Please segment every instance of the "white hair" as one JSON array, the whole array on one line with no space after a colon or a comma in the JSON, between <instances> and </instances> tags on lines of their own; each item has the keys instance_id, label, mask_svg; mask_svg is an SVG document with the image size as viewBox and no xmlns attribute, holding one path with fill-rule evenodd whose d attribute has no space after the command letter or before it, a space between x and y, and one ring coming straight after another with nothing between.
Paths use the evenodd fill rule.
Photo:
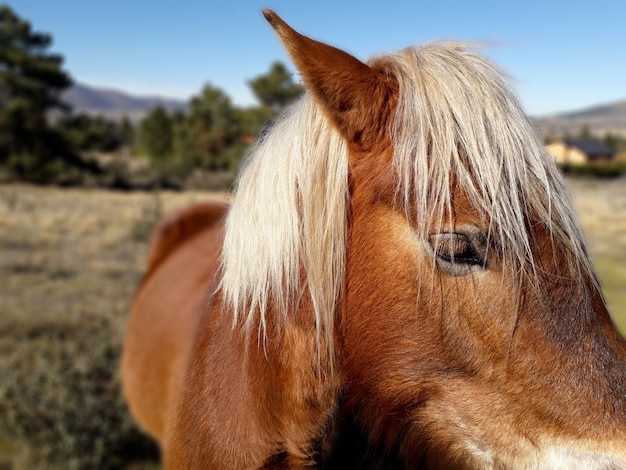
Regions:
<instances>
[{"instance_id":1,"label":"white hair","mask_svg":"<svg viewBox=\"0 0 626 470\"><path fill-rule=\"evenodd\" d=\"M234 199L226 223L222 260L222 275L220 287L237 323L243 314L247 330L257 326L265 333L267 308L271 300L278 315L286 315L297 307L302 292L305 288L311 297L318 338L324 333L331 351L335 307L344 277L347 224L346 220L348 165L348 152L346 142L308 95L297 102L256 146L240 174Z\"/></svg>"},{"instance_id":2,"label":"white hair","mask_svg":"<svg viewBox=\"0 0 626 470\"><path fill-rule=\"evenodd\" d=\"M460 187L471 204L489 223L489 236L501 250L504 261L516 266L534 268L532 237L528 227L529 213L534 222L544 224L552 236L569 250L572 271L577 273L581 268L595 278L565 182L558 169L546 152L517 99L506 82L502 71L466 44L452 43L433 43L417 48L408 48L389 57L387 61L400 86L400 97L393 131L394 163L398 175L397 190L405 207L416 207L417 217L416 225L422 236L427 237L431 224L440 224L444 213L450 213L452 193Z\"/></svg>"},{"instance_id":3,"label":"white hair","mask_svg":"<svg viewBox=\"0 0 626 470\"><path fill-rule=\"evenodd\" d=\"M553 237L572 253L571 267L584 270L595 279L564 181L543 148L516 98L508 87L501 71L466 45L451 43L436 43L405 50L376 60L383 62L399 82L399 100L391 136L394 148L398 201L406 207L415 207L420 236L427 237L431 226L442 222L441 216L452 204L453 182L464 191L470 202L489 223L489 236L516 269L534 264L532 240L528 225L528 213L535 221L545 225ZM240 175L232 206L226 222L220 286L225 303L232 310L234 325L243 320L248 331L254 328L264 335L269 305L279 322L296 309L305 290L311 298L319 342L324 337L332 355L334 319L345 271L348 191L348 145L308 93L260 140L251 153Z\"/></svg>"}]
</instances>

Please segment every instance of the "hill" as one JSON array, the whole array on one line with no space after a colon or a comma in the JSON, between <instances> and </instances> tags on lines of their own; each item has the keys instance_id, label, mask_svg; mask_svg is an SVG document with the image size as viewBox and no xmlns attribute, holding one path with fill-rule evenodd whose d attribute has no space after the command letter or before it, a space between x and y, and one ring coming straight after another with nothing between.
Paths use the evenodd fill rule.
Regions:
<instances>
[{"instance_id":1,"label":"hill","mask_svg":"<svg viewBox=\"0 0 626 470\"><path fill-rule=\"evenodd\" d=\"M161 105L169 112L179 110L186 111L188 102L181 100L156 96L135 96L122 91L95 87L88 85L77 83L62 94L63 101L70 105L75 113L83 113L101 116L115 120L120 120L125 116L134 122L138 122L157 105Z\"/></svg>"},{"instance_id":2,"label":"hill","mask_svg":"<svg viewBox=\"0 0 626 470\"><path fill-rule=\"evenodd\" d=\"M73 107L74 112L82 112L93 115L98 115L117 120L122 119L125 115L134 122L138 122L157 105L161 105L170 112L177 110L185 111L187 107L187 102L177 99L155 96L137 96L118 90L102 88L77 83L63 94L64 101ZM578 133L583 126L588 126L594 133L602 135L610 132L626 137L626 100L598 105L588 108L545 116L538 116L532 118L536 126L543 135L549 134L559 136Z\"/></svg>"},{"instance_id":3,"label":"hill","mask_svg":"<svg viewBox=\"0 0 626 470\"><path fill-rule=\"evenodd\" d=\"M610 103L603 104L579 110L571 111L543 117L538 117L534 118L535 125L539 128L542 134L548 134L560 136L567 134L576 134L585 126L589 127L594 134L604 135L608 132L626 137L626 100Z\"/></svg>"}]
</instances>

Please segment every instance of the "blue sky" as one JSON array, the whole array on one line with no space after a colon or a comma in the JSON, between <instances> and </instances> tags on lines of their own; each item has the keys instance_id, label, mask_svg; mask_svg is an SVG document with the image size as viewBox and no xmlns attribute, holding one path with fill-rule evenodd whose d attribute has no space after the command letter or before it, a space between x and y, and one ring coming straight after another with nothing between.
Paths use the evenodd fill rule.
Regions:
<instances>
[{"instance_id":1,"label":"blue sky","mask_svg":"<svg viewBox=\"0 0 626 470\"><path fill-rule=\"evenodd\" d=\"M255 102L245 81L267 71L272 60L280 60L292 66L278 41L260 13L262 8L272 8L294 27L307 35L342 48L362 59L432 40L451 39L478 41L485 44L483 51L508 72L513 86L530 115L543 115L626 99L626 2L619 0L573 1L527 0L470 1L452 0L361 0L357 2L343 2L339 0L168 0L108 0L100 3L83 0L16 0L8 3L18 15L30 21L35 30L52 33L54 40L52 50L64 55L66 69L76 81L123 90L134 94L171 96L185 99L197 93L207 81L224 89L237 104L246 105Z\"/></svg>"}]
</instances>

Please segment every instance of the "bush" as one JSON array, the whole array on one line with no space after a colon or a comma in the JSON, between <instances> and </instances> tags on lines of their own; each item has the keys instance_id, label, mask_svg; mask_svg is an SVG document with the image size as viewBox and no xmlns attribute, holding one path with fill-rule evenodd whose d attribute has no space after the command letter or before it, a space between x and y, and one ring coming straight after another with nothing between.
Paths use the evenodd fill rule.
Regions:
<instances>
[{"instance_id":1,"label":"bush","mask_svg":"<svg viewBox=\"0 0 626 470\"><path fill-rule=\"evenodd\" d=\"M23 442L29 447L31 460L38 466L81 469L86 468L120 468L133 461L158 459L158 453L155 445L139 431L132 421L121 396L118 369L121 348L119 332L108 319L92 315L86 315L74 323L18 325L2 332L0 346L0 433Z\"/></svg>"},{"instance_id":2,"label":"bush","mask_svg":"<svg viewBox=\"0 0 626 470\"><path fill-rule=\"evenodd\" d=\"M48 184L52 183L57 184L71 183L80 181L84 172L78 165L69 165L60 159L51 157L44 159L39 155L32 153L22 153L10 155L3 166L4 171L7 175L6 180L11 181L15 180L20 181L26 181L41 184Z\"/></svg>"},{"instance_id":3,"label":"bush","mask_svg":"<svg viewBox=\"0 0 626 470\"><path fill-rule=\"evenodd\" d=\"M614 160L612 161L592 162L585 164L561 164L560 167L563 172L567 175L574 176L586 176L602 178L611 178L626 174L626 161Z\"/></svg>"},{"instance_id":4,"label":"bush","mask_svg":"<svg viewBox=\"0 0 626 470\"><path fill-rule=\"evenodd\" d=\"M56 125L56 129L64 136L74 150L80 152L98 151L105 152L112 152L117 150L124 144L130 144L128 134L128 124L124 125L102 117L89 115L82 113L80 114L66 116L60 120Z\"/></svg>"}]
</instances>

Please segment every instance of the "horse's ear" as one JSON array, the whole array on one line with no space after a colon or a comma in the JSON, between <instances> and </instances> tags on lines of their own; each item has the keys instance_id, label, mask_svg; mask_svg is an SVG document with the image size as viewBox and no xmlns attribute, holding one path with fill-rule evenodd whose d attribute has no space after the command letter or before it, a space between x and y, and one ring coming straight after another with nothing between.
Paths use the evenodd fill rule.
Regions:
<instances>
[{"instance_id":1,"label":"horse's ear","mask_svg":"<svg viewBox=\"0 0 626 470\"><path fill-rule=\"evenodd\" d=\"M388 114L392 105L390 98L395 95L397 88L396 82L387 75L383 70L372 68L344 51L309 38L296 32L271 10L264 10L263 14L272 26L283 43L303 78L306 87L314 96L345 137L352 142L367 147L380 138L381 124L386 121L381 114Z\"/></svg>"}]
</instances>

